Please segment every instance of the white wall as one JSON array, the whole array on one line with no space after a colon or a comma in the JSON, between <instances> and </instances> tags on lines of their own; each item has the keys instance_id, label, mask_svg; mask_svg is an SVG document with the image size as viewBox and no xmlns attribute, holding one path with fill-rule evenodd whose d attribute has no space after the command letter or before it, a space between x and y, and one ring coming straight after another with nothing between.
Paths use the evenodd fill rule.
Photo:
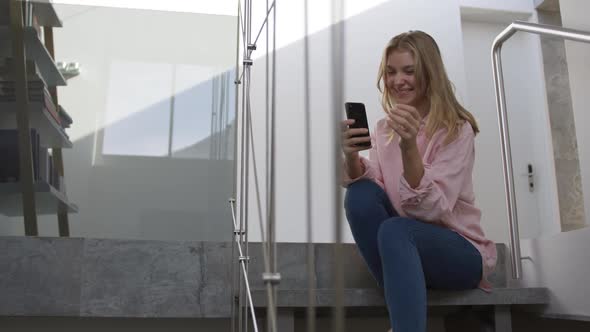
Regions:
<instances>
[{"instance_id":1,"label":"white wall","mask_svg":"<svg viewBox=\"0 0 590 332\"><path fill-rule=\"evenodd\" d=\"M590 133L587 126L590 124L590 96L588 92L590 89L590 66L588 66L588 60L590 57L590 44L575 42L566 40L565 44L569 73L570 85L576 130L580 166L584 196L584 201L586 220L586 224L590 224ZM590 32L590 23L587 14L590 9L590 2L582 0L563 0L560 2L563 27L577 29Z\"/></svg>"},{"instance_id":2,"label":"white wall","mask_svg":"<svg viewBox=\"0 0 590 332\"><path fill-rule=\"evenodd\" d=\"M494 11L503 11L512 13L513 15L516 13L531 13L534 9L532 0L459 0L460 7L466 7L475 8L483 10Z\"/></svg>"},{"instance_id":3,"label":"white wall","mask_svg":"<svg viewBox=\"0 0 590 332\"><path fill-rule=\"evenodd\" d=\"M590 266L587 262L587 257L590 250L590 228L583 228L574 231L566 232L536 239L521 241L521 248L522 256L531 258L523 260L523 280L518 283L527 287L547 287L550 291L550 303L547 307L542 309L543 314L551 317L590 320L590 289L587 285Z\"/></svg>"}]
</instances>

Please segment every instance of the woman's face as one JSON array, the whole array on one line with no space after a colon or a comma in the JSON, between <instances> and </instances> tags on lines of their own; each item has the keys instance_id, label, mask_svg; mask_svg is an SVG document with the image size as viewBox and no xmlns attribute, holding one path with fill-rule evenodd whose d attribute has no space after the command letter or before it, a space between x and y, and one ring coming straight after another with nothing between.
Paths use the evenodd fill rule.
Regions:
<instances>
[{"instance_id":1,"label":"woman's face","mask_svg":"<svg viewBox=\"0 0 590 332\"><path fill-rule=\"evenodd\" d=\"M416 86L415 65L414 57L412 55L409 51L399 50L394 50L389 55L387 59L385 72L386 84L388 91L395 99L397 103L409 105L417 107L421 97Z\"/></svg>"}]
</instances>

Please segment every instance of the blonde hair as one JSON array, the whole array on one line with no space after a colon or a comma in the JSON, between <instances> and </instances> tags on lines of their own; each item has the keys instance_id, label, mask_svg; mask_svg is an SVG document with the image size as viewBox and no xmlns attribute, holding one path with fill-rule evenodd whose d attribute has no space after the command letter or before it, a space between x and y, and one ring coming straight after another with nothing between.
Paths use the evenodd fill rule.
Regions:
<instances>
[{"instance_id":1,"label":"blonde hair","mask_svg":"<svg viewBox=\"0 0 590 332\"><path fill-rule=\"evenodd\" d=\"M479 128L475 119L457 100L454 93L454 88L446 73L439 48L434 39L426 33L421 31L410 31L396 36L389 41L384 50L377 78L377 86L382 95L381 103L386 112L395 106L396 101L386 86L386 70L388 57L394 51L408 51L413 56L415 63L416 89L417 95L425 98L430 108L429 114L426 125L426 134L429 139L441 128L447 128L447 135L444 141L446 145L451 142L459 135L459 131L464 121L469 122L475 134L479 133Z\"/></svg>"}]
</instances>

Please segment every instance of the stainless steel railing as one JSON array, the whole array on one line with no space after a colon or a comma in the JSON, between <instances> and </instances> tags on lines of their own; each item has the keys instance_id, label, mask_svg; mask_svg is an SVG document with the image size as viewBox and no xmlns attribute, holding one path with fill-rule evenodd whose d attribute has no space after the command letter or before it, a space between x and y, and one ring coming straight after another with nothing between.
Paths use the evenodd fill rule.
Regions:
<instances>
[{"instance_id":1,"label":"stainless steel railing","mask_svg":"<svg viewBox=\"0 0 590 332\"><path fill-rule=\"evenodd\" d=\"M240 268L243 273L236 272L232 261L232 292L231 332L248 332L248 309L256 332L258 329L248 282L248 264L249 204L250 166L252 166L252 171L261 237L263 242L262 251L265 272L261 276L266 288L267 308L267 329L272 332L277 332L276 294L281 277L277 270L275 227L275 202L274 198L275 176L275 163L274 165L276 127L274 122L276 110L276 5L274 1L269 5L268 0L266 6L266 16L253 43L252 42L252 0L242 0L238 0L238 5L236 53L236 97L241 86L241 107L236 98L236 123L241 123L240 159L237 159L238 131L235 138L236 146L234 175L236 180L234 188L234 198L230 199L232 213L235 241L232 241L232 257L234 257L237 242ZM251 87L251 70L253 63L252 53L257 49L257 41L265 27L266 29L266 92L265 96L266 106L266 156L265 165L267 169L265 187L267 197L264 212L262 207L253 133L250 91ZM272 13L272 69L269 69L269 23ZM236 217L236 199L238 198L239 217ZM239 164L239 194L238 191L238 162ZM248 296L248 302L243 303L244 296ZM243 46L242 54L240 58L240 46ZM264 231L264 220L268 225ZM245 293L243 287L245 281Z\"/></svg>"},{"instance_id":2,"label":"stainless steel railing","mask_svg":"<svg viewBox=\"0 0 590 332\"><path fill-rule=\"evenodd\" d=\"M243 276L243 280L245 285L246 291L250 312L252 319L252 323L254 331L258 332L258 328L250 287L248 276L248 273L246 269L246 264L250 257L245 256L242 247L242 241L238 238L243 234L243 230L239 227L236 221L235 205L235 200L230 199L230 203L233 223L234 229L234 241L236 242L239 255L239 262Z\"/></svg>"},{"instance_id":3,"label":"stainless steel railing","mask_svg":"<svg viewBox=\"0 0 590 332\"><path fill-rule=\"evenodd\" d=\"M519 31L583 42L590 43L590 33L583 31L564 28L547 25L516 21L510 25L496 37L493 43L491 52L499 125L501 142L501 146L507 205L510 235L512 274L514 279L520 279L522 267L521 262L520 243L514 183L513 169L507 116L505 92L502 71L501 51L503 43Z\"/></svg>"}]
</instances>

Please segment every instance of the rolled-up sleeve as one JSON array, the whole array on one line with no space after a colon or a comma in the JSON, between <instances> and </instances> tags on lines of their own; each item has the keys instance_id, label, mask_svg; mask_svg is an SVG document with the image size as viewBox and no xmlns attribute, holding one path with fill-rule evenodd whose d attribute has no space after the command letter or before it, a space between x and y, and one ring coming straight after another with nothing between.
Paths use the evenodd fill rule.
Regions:
<instances>
[{"instance_id":1,"label":"rolled-up sleeve","mask_svg":"<svg viewBox=\"0 0 590 332\"><path fill-rule=\"evenodd\" d=\"M424 174L417 188L412 188L402 175L400 179L399 189L402 208L408 216L428 222L443 223L449 221L466 179L471 176L474 160L474 134L470 126L467 128L463 127L458 138L446 146L442 146L430 164L424 163Z\"/></svg>"},{"instance_id":2,"label":"rolled-up sleeve","mask_svg":"<svg viewBox=\"0 0 590 332\"><path fill-rule=\"evenodd\" d=\"M361 165L363 171L362 175L356 178L351 178L347 173L347 169L346 161L343 162L343 181L342 183L344 187L348 187L351 184L361 179L369 179L373 181L383 188L384 187L383 180L383 176L381 170L377 145L375 140L375 136L372 136L371 143L372 141L372 147L369 151L369 158L360 157ZM373 132L376 133L376 130Z\"/></svg>"}]
</instances>

